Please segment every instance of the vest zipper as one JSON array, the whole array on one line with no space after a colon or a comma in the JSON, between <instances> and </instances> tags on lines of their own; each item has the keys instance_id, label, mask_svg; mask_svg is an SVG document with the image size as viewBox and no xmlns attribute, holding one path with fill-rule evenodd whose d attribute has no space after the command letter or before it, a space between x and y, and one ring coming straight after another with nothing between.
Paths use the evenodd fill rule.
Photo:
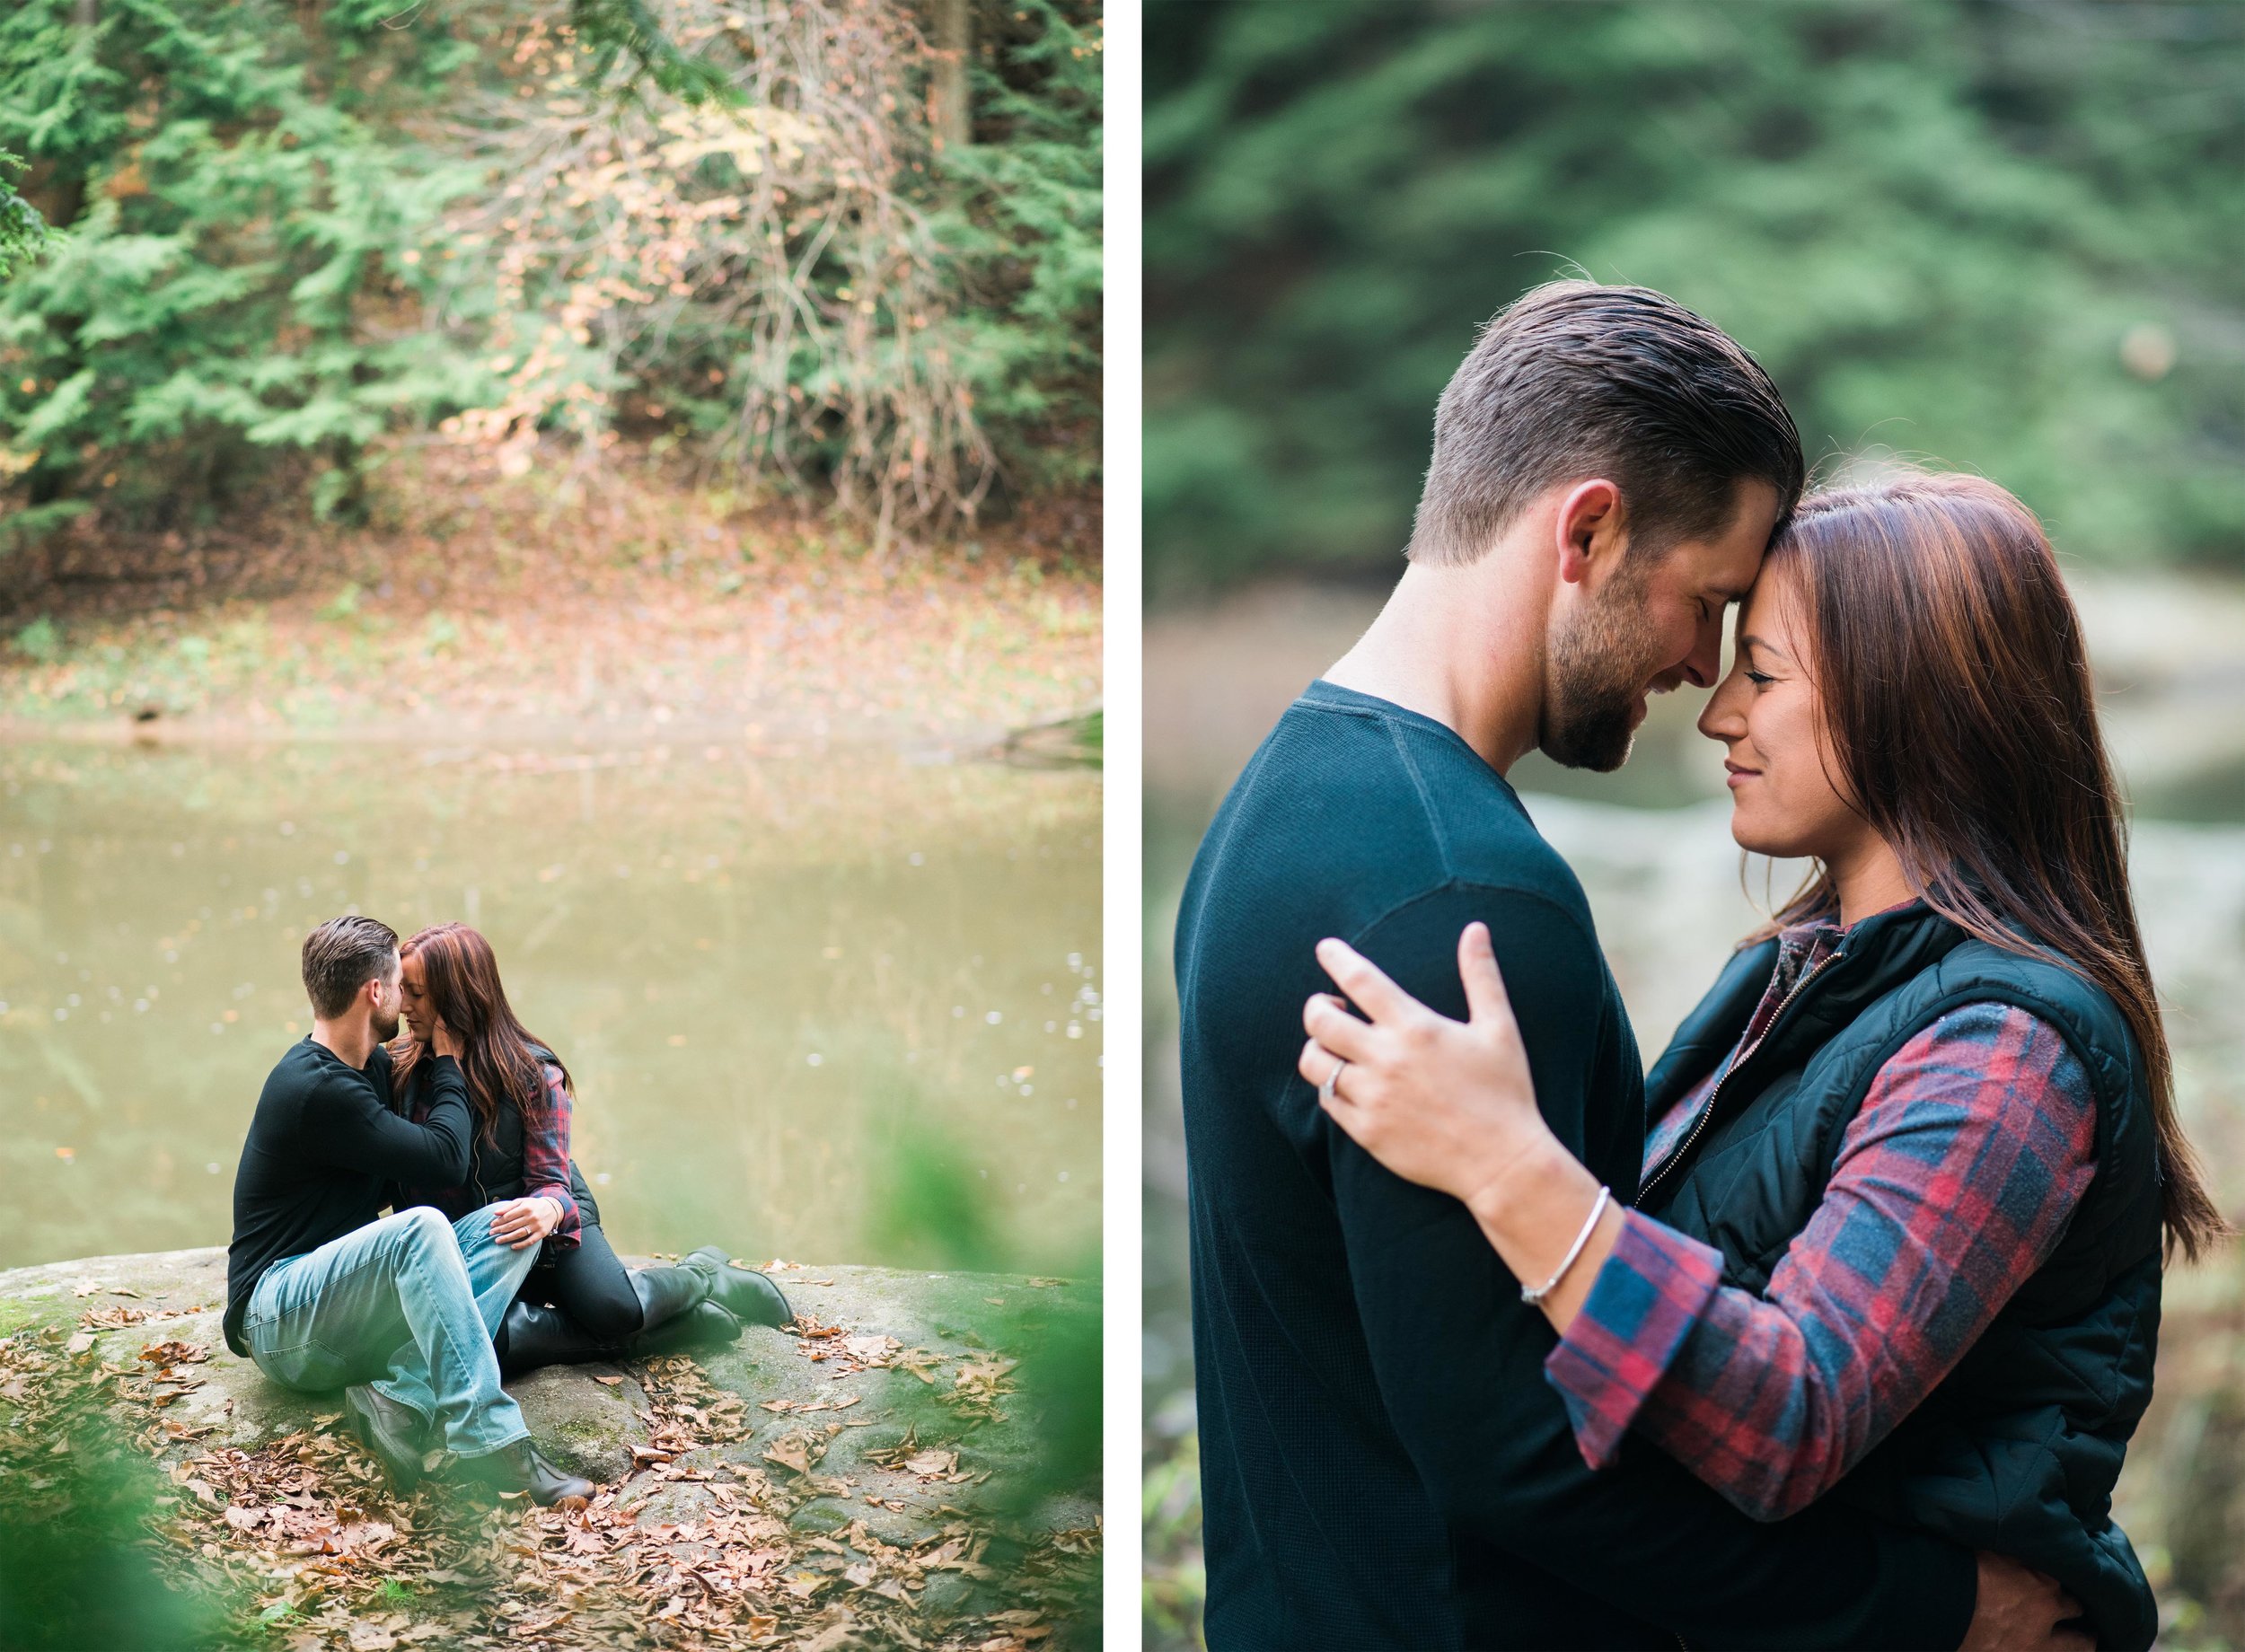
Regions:
<instances>
[{"instance_id":1,"label":"vest zipper","mask_svg":"<svg viewBox=\"0 0 2245 1652\"><path fill-rule=\"evenodd\" d=\"M1809 983L1846 955L1841 948L1809 970L1785 995L1760 1037L1750 1046L1739 1051L1711 1091L1700 1116L1682 1143L1639 1190L1634 1207L1642 1208L1651 1191L1676 1164L1684 1159L1710 1124L1724 1084L1773 1036L1787 1010Z\"/></svg>"}]
</instances>

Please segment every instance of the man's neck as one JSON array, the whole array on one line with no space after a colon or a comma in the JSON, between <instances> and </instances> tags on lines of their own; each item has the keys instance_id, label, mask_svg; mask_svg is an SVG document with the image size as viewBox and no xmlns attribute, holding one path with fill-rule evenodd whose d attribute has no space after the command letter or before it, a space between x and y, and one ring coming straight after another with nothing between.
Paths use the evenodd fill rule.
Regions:
<instances>
[{"instance_id":1,"label":"man's neck","mask_svg":"<svg viewBox=\"0 0 2245 1652\"><path fill-rule=\"evenodd\" d=\"M1501 775L1536 744L1542 707L1544 620L1548 597L1499 546L1483 561L1462 568L1410 565L1371 627L1324 676L1337 685L1388 700L1450 727Z\"/></svg>"},{"instance_id":2,"label":"man's neck","mask_svg":"<svg viewBox=\"0 0 2245 1652\"><path fill-rule=\"evenodd\" d=\"M326 1049L355 1069L365 1069L378 1041L374 1035L369 1015L362 1011L348 1017L330 1021L314 1017L311 1037L313 1041Z\"/></svg>"}]
</instances>

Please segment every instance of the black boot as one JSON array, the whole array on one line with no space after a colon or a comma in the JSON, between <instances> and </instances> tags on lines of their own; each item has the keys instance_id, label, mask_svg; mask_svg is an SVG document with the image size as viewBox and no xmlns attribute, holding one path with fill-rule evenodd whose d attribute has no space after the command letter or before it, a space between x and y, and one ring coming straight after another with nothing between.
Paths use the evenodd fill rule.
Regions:
<instances>
[{"instance_id":1,"label":"black boot","mask_svg":"<svg viewBox=\"0 0 2245 1652\"><path fill-rule=\"evenodd\" d=\"M628 1274L642 1311L638 1336L643 1336L694 1310L712 1295L709 1276L703 1269L689 1265L673 1265L633 1270Z\"/></svg>"},{"instance_id":2,"label":"black boot","mask_svg":"<svg viewBox=\"0 0 2245 1652\"><path fill-rule=\"evenodd\" d=\"M702 1301L691 1308L629 1339L618 1358L647 1358L692 1349L723 1346L738 1339L741 1322L713 1301Z\"/></svg>"},{"instance_id":3,"label":"black boot","mask_svg":"<svg viewBox=\"0 0 2245 1652\"><path fill-rule=\"evenodd\" d=\"M458 1459L454 1472L461 1477L504 1493L525 1492L541 1507L566 1501L587 1502L599 1489L593 1482L564 1472L547 1461L530 1440L524 1439L485 1455Z\"/></svg>"},{"instance_id":4,"label":"black boot","mask_svg":"<svg viewBox=\"0 0 2245 1652\"><path fill-rule=\"evenodd\" d=\"M740 1322L711 1300L709 1273L700 1268L682 1265L633 1270L629 1277L642 1308L642 1329L624 1344L624 1358L650 1358L691 1347L727 1343L738 1338Z\"/></svg>"},{"instance_id":5,"label":"black boot","mask_svg":"<svg viewBox=\"0 0 2245 1652\"><path fill-rule=\"evenodd\" d=\"M526 1372L550 1365L571 1364L615 1358L616 1347L592 1336L570 1315L559 1308L517 1299L506 1308L498 1336L494 1339L503 1381L511 1381Z\"/></svg>"},{"instance_id":6,"label":"black boot","mask_svg":"<svg viewBox=\"0 0 2245 1652\"><path fill-rule=\"evenodd\" d=\"M353 1433L378 1460L393 1491L401 1497L411 1493L422 1479L429 1422L409 1408L365 1384L344 1389L344 1412Z\"/></svg>"},{"instance_id":7,"label":"black boot","mask_svg":"<svg viewBox=\"0 0 2245 1652\"><path fill-rule=\"evenodd\" d=\"M685 1259L684 1265L705 1272L710 1277L709 1299L719 1304L743 1323L782 1329L793 1322L796 1314L775 1282L763 1273L732 1266L724 1249L709 1245L695 1251Z\"/></svg>"}]
</instances>

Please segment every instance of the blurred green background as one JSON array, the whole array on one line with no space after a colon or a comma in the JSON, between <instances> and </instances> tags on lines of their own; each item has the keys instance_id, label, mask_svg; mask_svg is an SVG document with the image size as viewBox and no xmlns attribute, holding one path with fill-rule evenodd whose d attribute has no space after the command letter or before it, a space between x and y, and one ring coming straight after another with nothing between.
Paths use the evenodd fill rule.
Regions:
<instances>
[{"instance_id":1,"label":"blurred green background","mask_svg":"<svg viewBox=\"0 0 2245 1652\"><path fill-rule=\"evenodd\" d=\"M1285 5L1149 0L1146 76L1146 504L1148 579L1158 600L1282 566L1377 567L1401 545L1424 463L1435 397L1483 321L1527 286L1567 271L1661 288L1718 321L1754 352L1783 387L1812 459L1878 444L1987 471L2026 497L2074 550L2109 559L2245 561L2245 9L2230 4L2079 4L2070 0L1880 0L1876 4L1426 4L1417 0L1314 0Z\"/></svg>"},{"instance_id":2,"label":"blurred green background","mask_svg":"<svg viewBox=\"0 0 2245 1652\"><path fill-rule=\"evenodd\" d=\"M2183 1111L2232 1216L2245 1208L2245 5L1889 0L1878 4L1428 4L1407 0L1148 0L1146 32L1146 1053L1145 1616L1149 1646L1197 1645L1202 1578L1171 941L1175 901L1202 830L1240 765L1292 696L1352 643L1398 572L1440 389L1487 318L1529 286L1565 273L1660 287L1727 328L1770 368L1797 417L1812 464L1891 453L1986 472L2044 514L2087 620L2107 732L2134 801L2136 891L2177 1054ZM1696 695L1660 703L1627 769L1610 778L1568 773L1532 756L1511 772L1539 824L1580 874L1648 1059L1792 870L1755 862L1742 879L1714 750L1692 732ZM2117 1509L2161 1590L2166 1648L2245 1646L2245 1278L2235 1254L2170 1279L2158 1398L2134 1446Z\"/></svg>"}]
</instances>

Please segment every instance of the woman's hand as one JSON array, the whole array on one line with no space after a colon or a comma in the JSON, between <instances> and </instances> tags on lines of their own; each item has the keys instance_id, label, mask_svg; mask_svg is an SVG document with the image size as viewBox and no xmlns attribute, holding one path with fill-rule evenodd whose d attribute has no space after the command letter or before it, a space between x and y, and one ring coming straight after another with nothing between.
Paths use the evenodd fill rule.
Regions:
<instances>
[{"instance_id":1,"label":"woman's hand","mask_svg":"<svg viewBox=\"0 0 2245 1652\"><path fill-rule=\"evenodd\" d=\"M433 1019L430 1029L429 1042L431 1051L435 1056L457 1058L462 1054L460 1043L445 1023L440 1017Z\"/></svg>"},{"instance_id":2,"label":"woman's hand","mask_svg":"<svg viewBox=\"0 0 2245 1652\"><path fill-rule=\"evenodd\" d=\"M559 1201L549 1196L535 1196L495 1204L491 1232L494 1237L517 1250L541 1242L553 1233L562 1220L562 1208Z\"/></svg>"},{"instance_id":3,"label":"woman's hand","mask_svg":"<svg viewBox=\"0 0 2245 1652\"><path fill-rule=\"evenodd\" d=\"M1418 1003L1355 950L1333 938L1318 945L1318 960L1369 1020L1360 1020L1330 994L1308 999L1303 1021L1311 1037L1298 1064L1302 1076L1321 1087L1321 1105L1351 1137L1395 1174L1460 1198L1514 1277L1537 1287L1539 1310L1563 1335L1571 1325L1622 1227L1623 1215L1542 1120L1524 1048L1484 924L1475 922L1463 930L1457 953L1470 1019L1455 1022Z\"/></svg>"},{"instance_id":4,"label":"woman's hand","mask_svg":"<svg viewBox=\"0 0 2245 1652\"><path fill-rule=\"evenodd\" d=\"M1475 922L1462 932L1457 956L1471 1019L1455 1022L1421 1005L1345 942L1328 938L1316 947L1319 962L1369 1020L1359 1020L1333 995L1316 995L1305 1004L1304 1024L1310 1036L1298 1064L1303 1078L1321 1086L1321 1105L1354 1140L1397 1176L1453 1194L1476 1208L1544 1145L1557 1146L1538 1111L1525 1051L1484 924ZM1345 1062L1334 1085L1325 1088L1337 1059Z\"/></svg>"}]
</instances>

